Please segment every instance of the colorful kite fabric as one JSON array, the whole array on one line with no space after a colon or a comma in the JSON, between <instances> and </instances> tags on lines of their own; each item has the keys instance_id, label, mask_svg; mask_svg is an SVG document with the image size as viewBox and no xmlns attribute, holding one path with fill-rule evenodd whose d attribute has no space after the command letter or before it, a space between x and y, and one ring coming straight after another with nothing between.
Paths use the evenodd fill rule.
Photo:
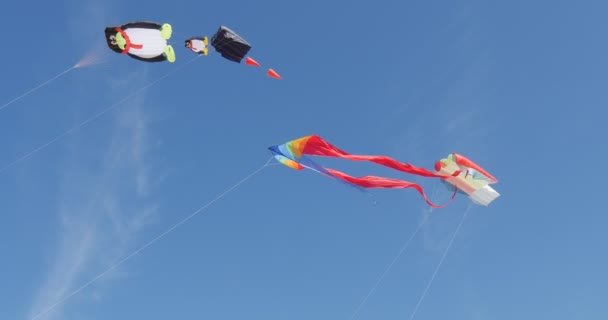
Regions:
<instances>
[{"instance_id":1,"label":"colorful kite fabric","mask_svg":"<svg viewBox=\"0 0 608 320\"><path fill-rule=\"evenodd\" d=\"M487 174L483 170L469 160L463 157L457 168L450 166L441 167L442 171L434 172L406 163L402 163L386 156L353 155L337 148L317 135L310 135L281 144L269 148L276 160L285 165L296 170L301 170L305 168L313 170L359 189L378 188L414 188L421 194L427 204L435 208L444 207L451 203L460 187L460 184L456 184L449 178L457 178L462 175L466 176L474 172L470 169L476 167L478 174ZM437 205L431 202L420 185L402 180L376 176L353 177L333 169L322 167L306 156L319 156L339 158L355 161L368 161L403 172L426 177L439 178L447 181L454 186L454 193L448 203L441 205ZM469 183L464 191L467 194L475 192L475 186L480 184ZM466 165L471 164L471 168Z\"/></svg>"},{"instance_id":2,"label":"colorful kite fabric","mask_svg":"<svg viewBox=\"0 0 608 320\"><path fill-rule=\"evenodd\" d=\"M461 193L467 194L473 202L482 205L487 206L501 195L488 185L497 182L497 179L483 169L472 161L461 155L453 153L446 158L442 159L435 164L435 168L436 172L446 175L451 175L442 182L451 185L452 189L456 189ZM455 172L462 172L456 176L451 176Z\"/></svg>"}]
</instances>

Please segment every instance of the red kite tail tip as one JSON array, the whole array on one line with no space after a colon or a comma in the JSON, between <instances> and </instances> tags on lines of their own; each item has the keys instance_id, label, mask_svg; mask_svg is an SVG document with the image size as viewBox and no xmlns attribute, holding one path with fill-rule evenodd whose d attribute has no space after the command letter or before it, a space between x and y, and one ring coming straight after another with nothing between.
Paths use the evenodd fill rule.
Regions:
<instances>
[{"instance_id":1,"label":"red kite tail tip","mask_svg":"<svg viewBox=\"0 0 608 320\"><path fill-rule=\"evenodd\" d=\"M270 77L277 79L282 79L282 77L276 72L272 69L268 69L267 74Z\"/></svg>"},{"instance_id":2,"label":"red kite tail tip","mask_svg":"<svg viewBox=\"0 0 608 320\"><path fill-rule=\"evenodd\" d=\"M259 67L262 66L259 63L250 57L247 57L245 63L247 65Z\"/></svg>"}]
</instances>

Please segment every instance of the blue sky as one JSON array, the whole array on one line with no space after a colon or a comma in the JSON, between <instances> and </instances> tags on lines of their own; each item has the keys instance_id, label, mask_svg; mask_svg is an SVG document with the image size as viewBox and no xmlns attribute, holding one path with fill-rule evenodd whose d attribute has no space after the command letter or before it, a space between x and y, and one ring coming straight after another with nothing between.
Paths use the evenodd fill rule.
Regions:
<instances>
[{"instance_id":1,"label":"blue sky","mask_svg":"<svg viewBox=\"0 0 608 320\"><path fill-rule=\"evenodd\" d=\"M0 226L0 295L2 319L30 319L210 201L265 163L270 155L266 147L313 133L354 154L383 154L427 168L451 152L463 153L497 176L500 198L486 208L474 206L463 196L447 209L430 210L413 190L372 191L379 203L313 172L295 172L280 166L268 167L198 215L38 319L261 319L349 319L360 305L356 319L409 319L420 297L465 211L468 215L414 319L604 319L606 315L606 250L602 160L607 157L605 79L608 72L605 15L608 5L600 1L473 1L291 2L279 1L191 2L62 0L50 2L4 4L1 17L8 30L0 57L3 72L0 106L61 72L90 53L107 53L107 63L74 70L0 110L0 188L3 222ZM109 52L104 46L103 28L138 19L172 23L177 63L148 64ZM225 61L214 53L191 61L194 55L183 47L183 40L192 35L212 35L221 23L232 28L254 45L250 56L284 76L280 82L266 77L263 71ZM388 174L423 184L438 203L450 195L434 182L359 163L321 161L351 174ZM430 218L363 306L361 302L422 220ZM136 95L132 93L168 74L166 78ZM81 126L85 120L102 111L102 115Z\"/></svg>"}]
</instances>

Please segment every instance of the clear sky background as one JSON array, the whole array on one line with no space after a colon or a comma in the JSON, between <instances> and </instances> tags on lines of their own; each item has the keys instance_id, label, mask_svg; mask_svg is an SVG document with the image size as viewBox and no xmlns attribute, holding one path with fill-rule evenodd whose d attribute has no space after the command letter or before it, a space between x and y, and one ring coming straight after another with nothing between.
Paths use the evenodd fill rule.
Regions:
<instances>
[{"instance_id":1,"label":"clear sky background","mask_svg":"<svg viewBox=\"0 0 608 320\"><path fill-rule=\"evenodd\" d=\"M431 210L414 190L373 190L377 205L363 194L310 171L297 172L279 165L267 168L169 234L46 314L39 320L156 319L332 319L370 319L410 319L420 297L465 211L469 213L414 319L586 319L607 319L607 258L605 188L606 175L602 167L608 153L606 76L607 72L606 1L230 1L60 1L6 2L0 14L3 27L1 105L72 66L89 53L107 53L106 63L72 70L0 111L0 185L2 222L0 226L0 318L29 320L222 193L266 162L270 156L266 147L313 133L352 153L386 155L427 168L453 151L466 155L497 177L500 197L488 207L469 206L471 200L461 196L447 209ZM104 45L103 28L139 19L172 23L177 62L149 64L113 53ZM196 56L182 46L185 38L196 35L212 35L224 23L253 44L250 56L284 76L281 81L265 77L264 70L231 63L215 53L190 61ZM362 163L319 161L352 175L381 174L422 183L435 201L444 203L451 194L433 180L413 177ZM422 220L430 218L367 300L362 301ZM136 91L168 74L163 80L133 96ZM100 111L103 115L82 124Z\"/></svg>"}]
</instances>

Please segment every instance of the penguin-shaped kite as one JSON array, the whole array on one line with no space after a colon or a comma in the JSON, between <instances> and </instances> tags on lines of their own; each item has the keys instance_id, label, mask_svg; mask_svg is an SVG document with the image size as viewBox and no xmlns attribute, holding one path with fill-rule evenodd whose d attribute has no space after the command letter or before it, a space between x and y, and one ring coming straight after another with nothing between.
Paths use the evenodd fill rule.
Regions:
<instances>
[{"instance_id":1,"label":"penguin-shaped kite","mask_svg":"<svg viewBox=\"0 0 608 320\"><path fill-rule=\"evenodd\" d=\"M208 54L208 46L209 42L207 37L203 37L195 36L185 41L185 47L189 48L191 50L196 53L206 55Z\"/></svg>"},{"instance_id":2,"label":"penguin-shaped kite","mask_svg":"<svg viewBox=\"0 0 608 320\"><path fill-rule=\"evenodd\" d=\"M141 21L139 22L133 22L125 24L119 27L115 26L110 26L105 29L105 35L108 47L115 52L122 54L126 54L135 59L148 62L161 62L167 60L173 63L176 59L175 53L171 45L167 44L167 40L171 38L172 32L172 28L170 24L166 23L162 25L154 22Z\"/></svg>"}]
</instances>

